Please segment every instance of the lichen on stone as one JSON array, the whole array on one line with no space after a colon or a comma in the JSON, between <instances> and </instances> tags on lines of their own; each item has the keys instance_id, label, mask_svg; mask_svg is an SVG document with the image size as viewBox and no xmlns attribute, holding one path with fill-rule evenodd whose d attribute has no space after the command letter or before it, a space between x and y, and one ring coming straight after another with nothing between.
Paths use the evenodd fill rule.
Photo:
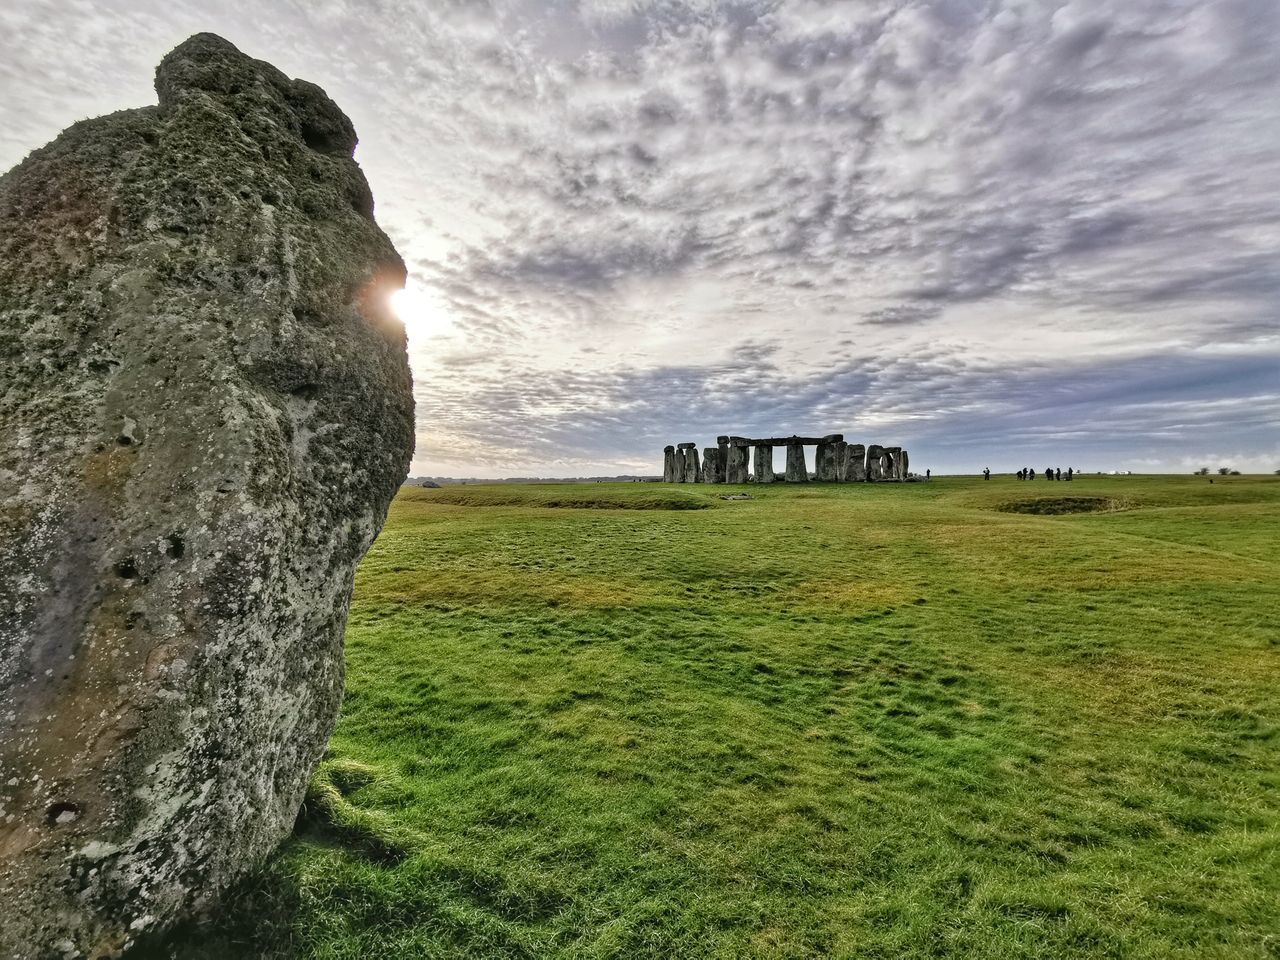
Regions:
<instances>
[{"instance_id":1,"label":"lichen on stone","mask_svg":"<svg viewBox=\"0 0 1280 960\"><path fill-rule=\"evenodd\" d=\"M388 309L387 294L403 284L405 266L374 220L371 192L352 155L357 138L350 122L320 88L250 58L219 37L200 33L165 56L156 73L157 104L76 124L0 178L0 611L0 853L0 956L115 956L140 936L212 903L237 876L262 860L289 831L334 722L342 687L342 640L355 565L381 526L412 451L412 401L403 330Z\"/></svg>"}]
</instances>

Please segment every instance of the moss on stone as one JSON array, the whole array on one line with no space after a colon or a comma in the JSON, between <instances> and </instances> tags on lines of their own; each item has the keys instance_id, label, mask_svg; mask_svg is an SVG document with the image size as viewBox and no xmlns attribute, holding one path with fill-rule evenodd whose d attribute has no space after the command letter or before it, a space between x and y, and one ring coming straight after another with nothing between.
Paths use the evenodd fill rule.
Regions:
<instances>
[{"instance_id":1,"label":"moss on stone","mask_svg":"<svg viewBox=\"0 0 1280 960\"><path fill-rule=\"evenodd\" d=\"M0 702L7 704L0 767L14 774L0 788L0 902L16 904L0 927L0 954L67 941L87 955L112 955L140 935L210 902L288 833L335 718L342 685L341 641L354 566L380 527L412 450L412 400L403 331L388 311L386 294L403 284L404 264L372 218L370 189L351 156L357 139L350 122L317 85L287 77L214 35L200 33L169 53L157 69L158 105L77 123L0 179L0 607L16 613L0 624Z\"/></svg>"}]
</instances>

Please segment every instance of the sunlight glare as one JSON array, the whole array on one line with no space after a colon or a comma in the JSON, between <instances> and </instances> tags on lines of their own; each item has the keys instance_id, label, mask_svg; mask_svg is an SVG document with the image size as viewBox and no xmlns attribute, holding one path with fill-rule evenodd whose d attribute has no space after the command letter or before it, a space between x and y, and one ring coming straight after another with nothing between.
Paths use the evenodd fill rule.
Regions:
<instances>
[{"instance_id":1,"label":"sunlight glare","mask_svg":"<svg viewBox=\"0 0 1280 960\"><path fill-rule=\"evenodd\" d=\"M394 312L404 325L407 335L412 338L422 338L445 333L450 324L438 301L427 292L414 285L408 285L404 288L393 292L390 297L390 303Z\"/></svg>"}]
</instances>

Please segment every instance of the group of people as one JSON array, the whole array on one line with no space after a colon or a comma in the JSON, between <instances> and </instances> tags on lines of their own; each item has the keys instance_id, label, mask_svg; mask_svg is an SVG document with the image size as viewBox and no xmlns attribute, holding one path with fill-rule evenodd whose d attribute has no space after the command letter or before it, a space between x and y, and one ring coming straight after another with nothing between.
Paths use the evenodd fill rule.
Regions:
<instances>
[{"instance_id":1,"label":"group of people","mask_svg":"<svg viewBox=\"0 0 1280 960\"><path fill-rule=\"evenodd\" d=\"M1063 471L1059 468L1046 468L1043 472L1044 478L1048 480L1072 480L1074 472L1073 468L1069 467L1064 477ZM1037 474L1034 468L1027 467L1020 470L1016 473L1016 477L1020 480L1036 480ZM985 471L989 475L989 470Z\"/></svg>"},{"instance_id":2,"label":"group of people","mask_svg":"<svg viewBox=\"0 0 1280 960\"><path fill-rule=\"evenodd\" d=\"M1068 467L1065 476L1060 468L1046 468L1043 472L1044 478L1050 480L1073 480L1074 468ZM1038 475L1034 468L1027 467L1019 470L1015 475L1019 480L1033 480ZM990 480L992 470L988 467L982 471L985 480Z\"/></svg>"}]
</instances>

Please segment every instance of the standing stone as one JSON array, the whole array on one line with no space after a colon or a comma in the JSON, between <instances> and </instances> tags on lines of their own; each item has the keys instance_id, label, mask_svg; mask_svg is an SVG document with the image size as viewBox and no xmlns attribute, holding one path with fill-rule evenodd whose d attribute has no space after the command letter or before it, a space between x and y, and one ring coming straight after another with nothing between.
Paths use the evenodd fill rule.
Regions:
<instances>
[{"instance_id":1,"label":"standing stone","mask_svg":"<svg viewBox=\"0 0 1280 960\"><path fill-rule=\"evenodd\" d=\"M709 447L704 448L703 457L703 482L708 483L723 483L723 478L721 464L719 456L719 447Z\"/></svg>"},{"instance_id":2,"label":"standing stone","mask_svg":"<svg viewBox=\"0 0 1280 960\"><path fill-rule=\"evenodd\" d=\"M835 457L836 463L836 478L837 482L845 482L846 474L846 464L848 453L848 443L842 439L836 443Z\"/></svg>"},{"instance_id":3,"label":"standing stone","mask_svg":"<svg viewBox=\"0 0 1280 960\"><path fill-rule=\"evenodd\" d=\"M787 443L786 472L785 477L787 482L805 482L809 481L803 444L797 443Z\"/></svg>"},{"instance_id":4,"label":"standing stone","mask_svg":"<svg viewBox=\"0 0 1280 960\"><path fill-rule=\"evenodd\" d=\"M843 437L839 435L831 435L823 438L817 445L815 456L815 471L817 480L825 482L837 482L838 475L837 445L843 442Z\"/></svg>"},{"instance_id":5,"label":"standing stone","mask_svg":"<svg viewBox=\"0 0 1280 960\"><path fill-rule=\"evenodd\" d=\"M663 481L669 483L676 482L676 447L669 445L664 448L664 458Z\"/></svg>"},{"instance_id":6,"label":"standing stone","mask_svg":"<svg viewBox=\"0 0 1280 960\"><path fill-rule=\"evenodd\" d=\"M386 300L405 281L404 263L374 221L370 188L352 157L357 138L349 120L320 88L249 58L220 37L200 33L165 56L156 73L160 104L78 123L0 178L0 957L115 957L136 939L204 907L287 836L333 726L343 691L342 643L355 566L379 530L413 449L413 403L404 332Z\"/></svg>"},{"instance_id":7,"label":"standing stone","mask_svg":"<svg viewBox=\"0 0 1280 960\"><path fill-rule=\"evenodd\" d=\"M721 478L721 482L725 482L728 462L729 437L726 435L717 436L717 444L719 452L719 470Z\"/></svg>"},{"instance_id":8,"label":"standing stone","mask_svg":"<svg viewBox=\"0 0 1280 960\"><path fill-rule=\"evenodd\" d=\"M845 482L863 482L867 480L866 459L866 450L862 444L849 444L845 454L843 478Z\"/></svg>"},{"instance_id":9,"label":"standing stone","mask_svg":"<svg viewBox=\"0 0 1280 960\"><path fill-rule=\"evenodd\" d=\"M881 445L868 445L867 451L866 472L868 481L876 482L885 479L884 472L884 449Z\"/></svg>"},{"instance_id":10,"label":"standing stone","mask_svg":"<svg viewBox=\"0 0 1280 960\"><path fill-rule=\"evenodd\" d=\"M775 479L772 460L772 445L761 445L754 447L754 471L756 482L761 483L773 483Z\"/></svg>"},{"instance_id":11,"label":"standing stone","mask_svg":"<svg viewBox=\"0 0 1280 960\"><path fill-rule=\"evenodd\" d=\"M909 459L907 449L900 449L898 461L899 463L899 479L905 481L909 475Z\"/></svg>"},{"instance_id":12,"label":"standing stone","mask_svg":"<svg viewBox=\"0 0 1280 960\"><path fill-rule=\"evenodd\" d=\"M698 452L696 448L690 447L684 451L685 461L685 482L692 483L698 483L702 482L702 475Z\"/></svg>"},{"instance_id":13,"label":"standing stone","mask_svg":"<svg viewBox=\"0 0 1280 960\"><path fill-rule=\"evenodd\" d=\"M748 478L749 448L745 442L730 442L728 449L728 460L726 474L726 482L730 484L739 484L746 483Z\"/></svg>"},{"instance_id":14,"label":"standing stone","mask_svg":"<svg viewBox=\"0 0 1280 960\"><path fill-rule=\"evenodd\" d=\"M884 452L886 466L884 480L899 481L905 479L905 475L902 470L900 447L885 447Z\"/></svg>"},{"instance_id":15,"label":"standing stone","mask_svg":"<svg viewBox=\"0 0 1280 960\"><path fill-rule=\"evenodd\" d=\"M674 452L674 482L681 483L686 482L686 450L679 448Z\"/></svg>"}]
</instances>

